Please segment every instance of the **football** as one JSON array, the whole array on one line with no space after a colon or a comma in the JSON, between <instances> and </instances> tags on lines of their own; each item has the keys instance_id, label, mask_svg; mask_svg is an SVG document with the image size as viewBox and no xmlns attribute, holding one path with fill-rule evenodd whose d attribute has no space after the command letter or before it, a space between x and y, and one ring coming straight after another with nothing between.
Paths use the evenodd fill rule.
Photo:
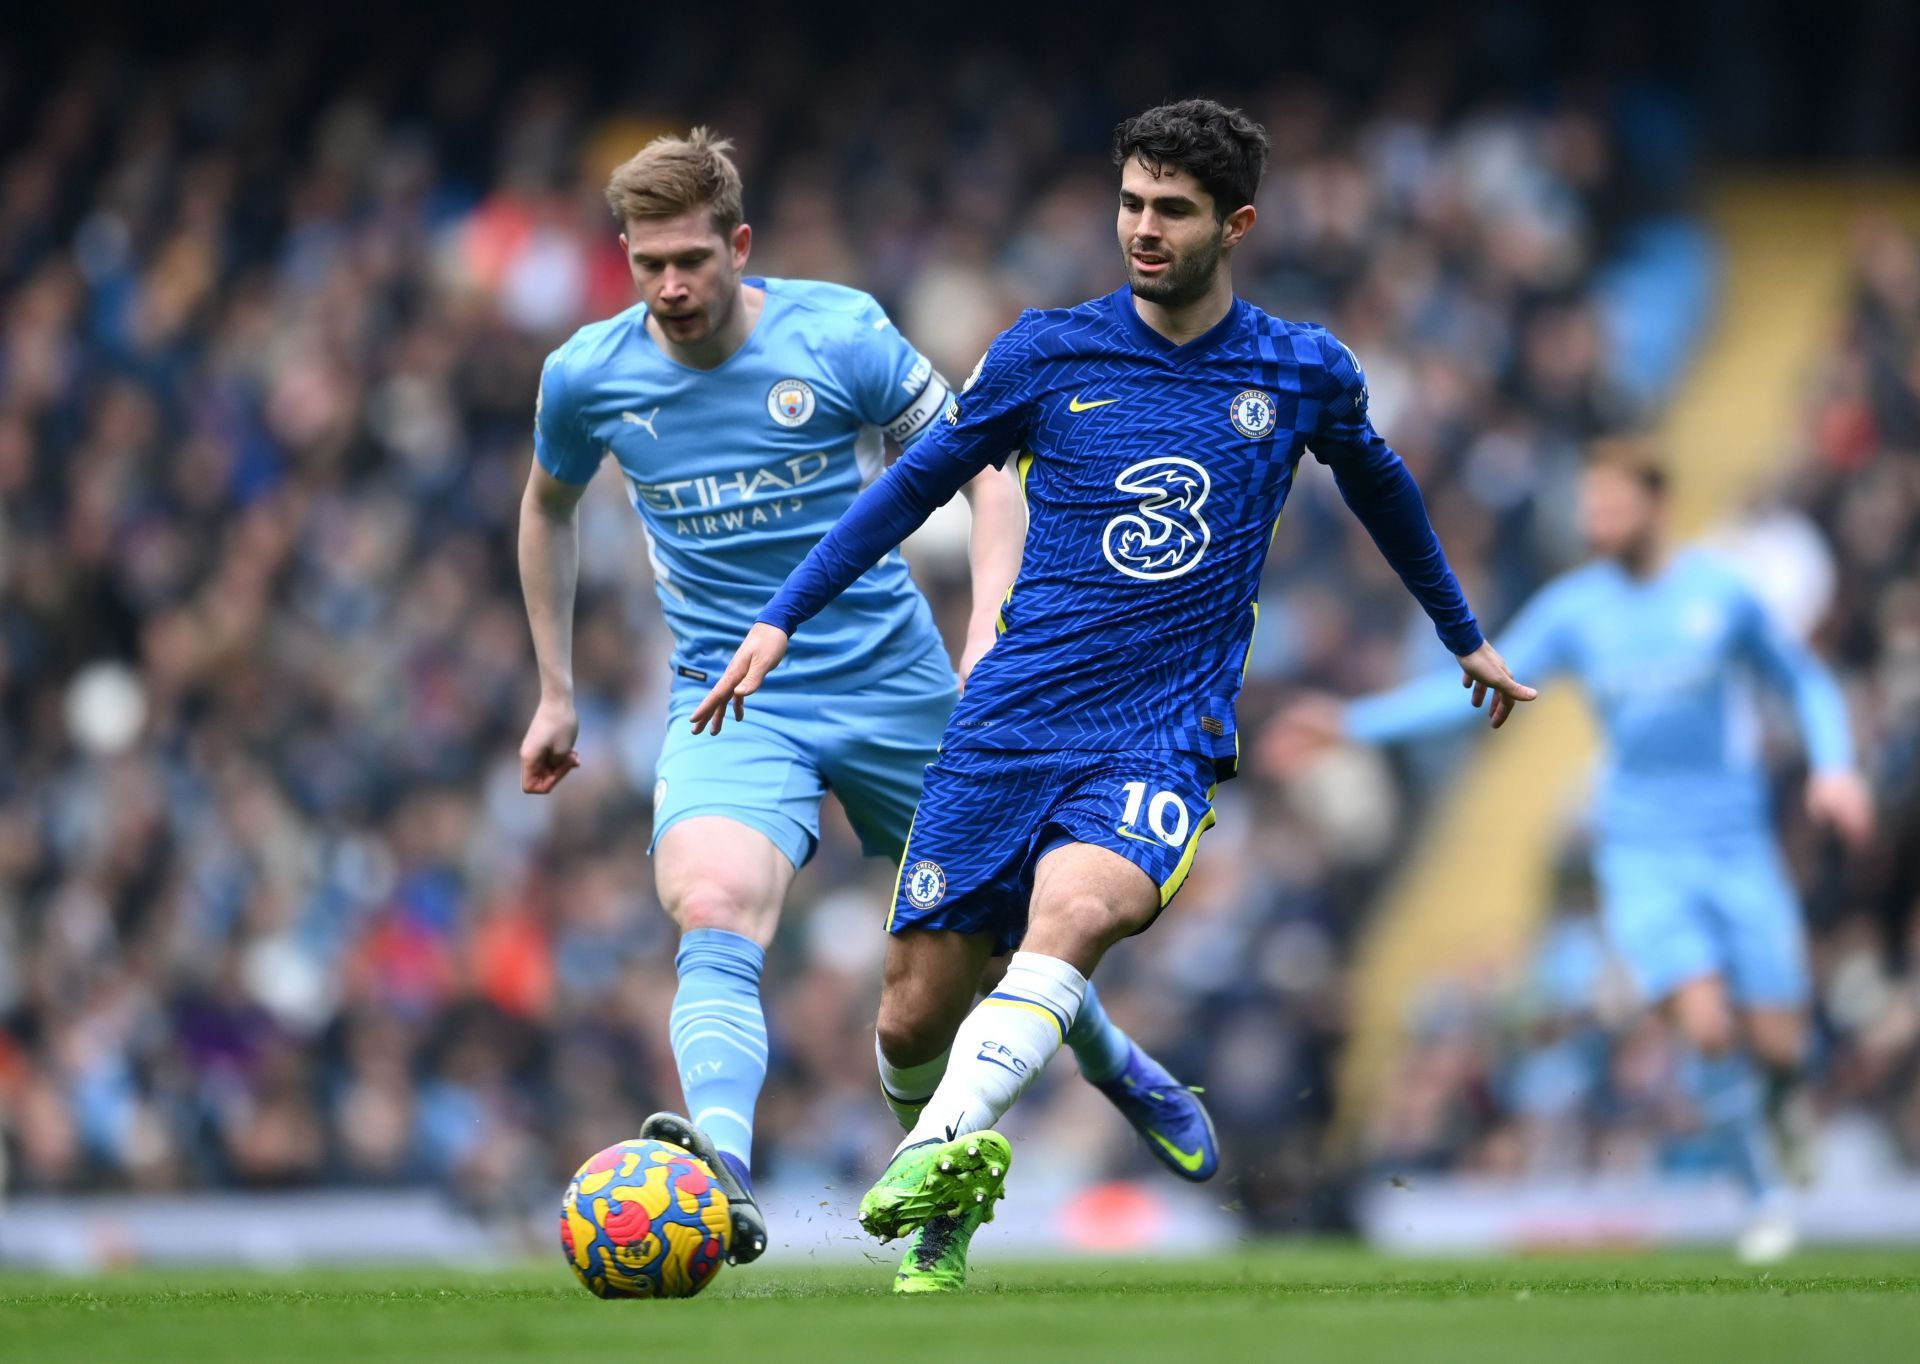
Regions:
<instances>
[{"instance_id":1,"label":"football","mask_svg":"<svg viewBox=\"0 0 1920 1364\"><path fill-rule=\"evenodd\" d=\"M575 1274L589 1291L602 1298L684 1298L696 1294L714 1278L730 1249L731 1231L727 1197L704 1162L681 1148L653 1140L633 1139L614 1144L591 1157L573 1176L563 1198L560 1220L560 1244Z\"/></svg>"}]
</instances>

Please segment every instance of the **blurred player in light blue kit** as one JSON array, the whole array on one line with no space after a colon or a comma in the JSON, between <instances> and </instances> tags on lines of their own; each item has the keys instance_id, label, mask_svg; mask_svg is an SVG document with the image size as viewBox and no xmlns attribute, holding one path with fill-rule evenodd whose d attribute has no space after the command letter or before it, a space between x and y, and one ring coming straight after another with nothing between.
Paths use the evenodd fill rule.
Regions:
<instances>
[{"instance_id":1,"label":"blurred player in light blue kit","mask_svg":"<svg viewBox=\"0 0 1920 1364\"><path fill-rule=\"evenodd\" d=\"M1856 773L1843 698L1828 671L1782 630L1737 572L1700 549L1671 547L1666 532L1666 477L1653 449L1625 439L1599 445L1582 484L1581 521L1595 560L1549 583L1516 616L1502 636L1512 667L1530 676L1567 673L1578 679L1606 736L1606 760L1598 798L1595 859L1607 936L1646 999L1662 1004L1693 1048L1685 1078L1702 1115L1754 1199L1755 1213L1739 1249L1756 1263L1784 1257L1797 1239L1784 1194L1781 1163L1799 1163L1791 1100L1803 1062L1810 983L1801 911L1774 837L1752 682L1766 680L1790 697L1808 758L1808 813L1855 843L1869 835L1872 815L1868 789ZM1311 698L1286 713L1269 746L1283 769L1322 739L1395 742L1462 726L1453 679L1432 677L1343 706Z\"/></svg>"},{"instance_id":2,"label":"blurred player in light blue kit","mask_svg":"<svg viewBox=\"0 0 1920 1364\"><path fill-rule=\"evenodd\" d=\"M580 330L546 360L535 412L535 463L523 501L518 556L542 693L521 748L524 790L545 795L578 763L570 642L578 560L578 503L604 458L616 464L646 536L660 602L675 639L669 734L658 764L652 846L660 901L682 930L671 1039L691 1119L656 1113L640 1133L691 1148L713 1167L732 1200L734 1261L757 1259L767 1238L749 1178L754 1107L767 1070L768 1040L759 989L764 957L794 873L816 850L820 799L832 788L869 853L898 859L957 686L929 609L897 552L870 569L820 620L749 724L699 744L683 722L778 584L886 465L887 442L911 447L949 404L948 386L865 293L832 284L745 277L752 232L743 221L740 178L723 142L698 129L688 138L658 138L613 173L607 192L641 304ZM973 619L960 679L993 641L996 610L1018 567L1025 519L1011 477L990 471L971 482ZM1071 1040L1084 1076L1112 1083L1138 1050L1096 1005ZM897 1114L917 1111L915 1079L891 1076L883 1062L881 1075Z\"/></svg>"}]
</instances>

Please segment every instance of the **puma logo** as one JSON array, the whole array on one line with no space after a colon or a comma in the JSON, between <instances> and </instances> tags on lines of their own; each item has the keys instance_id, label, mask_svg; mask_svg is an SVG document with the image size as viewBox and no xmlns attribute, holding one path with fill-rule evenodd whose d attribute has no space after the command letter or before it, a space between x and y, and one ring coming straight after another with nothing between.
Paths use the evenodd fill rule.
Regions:
<instances>
[{"instance_id":1,"label":"puma logo","mask_svg":"<svg viewBox=\"0 0 1920 1364\"><path fill-rule=\"evenodd\" d=\"M654 424L661 407L657 406L644 418L632 411L621 411L621 418L624 422L638 426L646 430L654 439L658 440L658 434Z\"/></svg>"}]
</instances>

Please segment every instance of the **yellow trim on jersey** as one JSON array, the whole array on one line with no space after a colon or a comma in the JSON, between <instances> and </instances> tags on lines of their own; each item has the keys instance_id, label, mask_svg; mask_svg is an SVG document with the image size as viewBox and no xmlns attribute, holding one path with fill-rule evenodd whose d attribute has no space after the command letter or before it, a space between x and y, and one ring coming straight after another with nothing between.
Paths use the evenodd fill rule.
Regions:
<instances>
[{"instance_id":1,"label":"yellow trim on jersey","mask_svg":"<svg viewBox=\"0 0 1920 1364\"><path fill-rule=\"evenodd\" d=\"M1218 785L1208 788L1209 809L1192 835L1172 875L1160 887L1160 906L1164 909L1181 887L1190 872L1201 836L1216 823L1216 817L1212 804Z\"/></svg>"},{"instance_id":2,"label":"yellow trim on jersey","mask_svg":"<svg viewBox=\"0 0 1920 1364\"><path fill-rule=\"evenodd\" d=\"M1021 451L1017 458L1016 465L1020 492L1022 497L1023 511L1027 513L1030 527L1030 508L1027 496L1027 481L1034 457L1032 451ZM1011 602L1019 577L1017 572L1014 582L1010 583L1003 600L1001 611L996 615L996 634L1004 634L1008 628L1004 613L1005 606Z\"/></svg>"},{"instance_id":3,"label":"yellow trim on jersey","mask_svg":"<svg viewBox=\"0 0 1920 1364\"><path fill-rule=\"evenodd\" d=\"M980 1002L987 1005L1025 1010L1047 1019L1055 1029L1064 1041L1064 1035L1058 1015L1043 1006L1025 1001L993 996L989 996Z\"/></svg>"}]
</instances>

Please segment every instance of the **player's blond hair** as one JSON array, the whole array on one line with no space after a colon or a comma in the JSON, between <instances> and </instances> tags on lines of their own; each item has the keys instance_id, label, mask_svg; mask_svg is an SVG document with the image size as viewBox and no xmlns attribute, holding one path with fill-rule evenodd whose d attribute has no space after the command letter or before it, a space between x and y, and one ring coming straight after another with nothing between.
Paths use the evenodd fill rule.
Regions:
<instances>
[{"instance_id":1,"label":"player's blond hair","mask_svg":"<svg viewBox=\"0 0 1920 1364\"><path fill-rule=\"evenodd\" d=\"M743 221L741 176L729 155L731 140L717 137L706 127L695 127L685 138L668 134L656 138L611 173L604 195L613 215L623 226L630 221L675 217L695 209L706 208L717 231L726 236Z\"/></svg>"}]
</instances>

